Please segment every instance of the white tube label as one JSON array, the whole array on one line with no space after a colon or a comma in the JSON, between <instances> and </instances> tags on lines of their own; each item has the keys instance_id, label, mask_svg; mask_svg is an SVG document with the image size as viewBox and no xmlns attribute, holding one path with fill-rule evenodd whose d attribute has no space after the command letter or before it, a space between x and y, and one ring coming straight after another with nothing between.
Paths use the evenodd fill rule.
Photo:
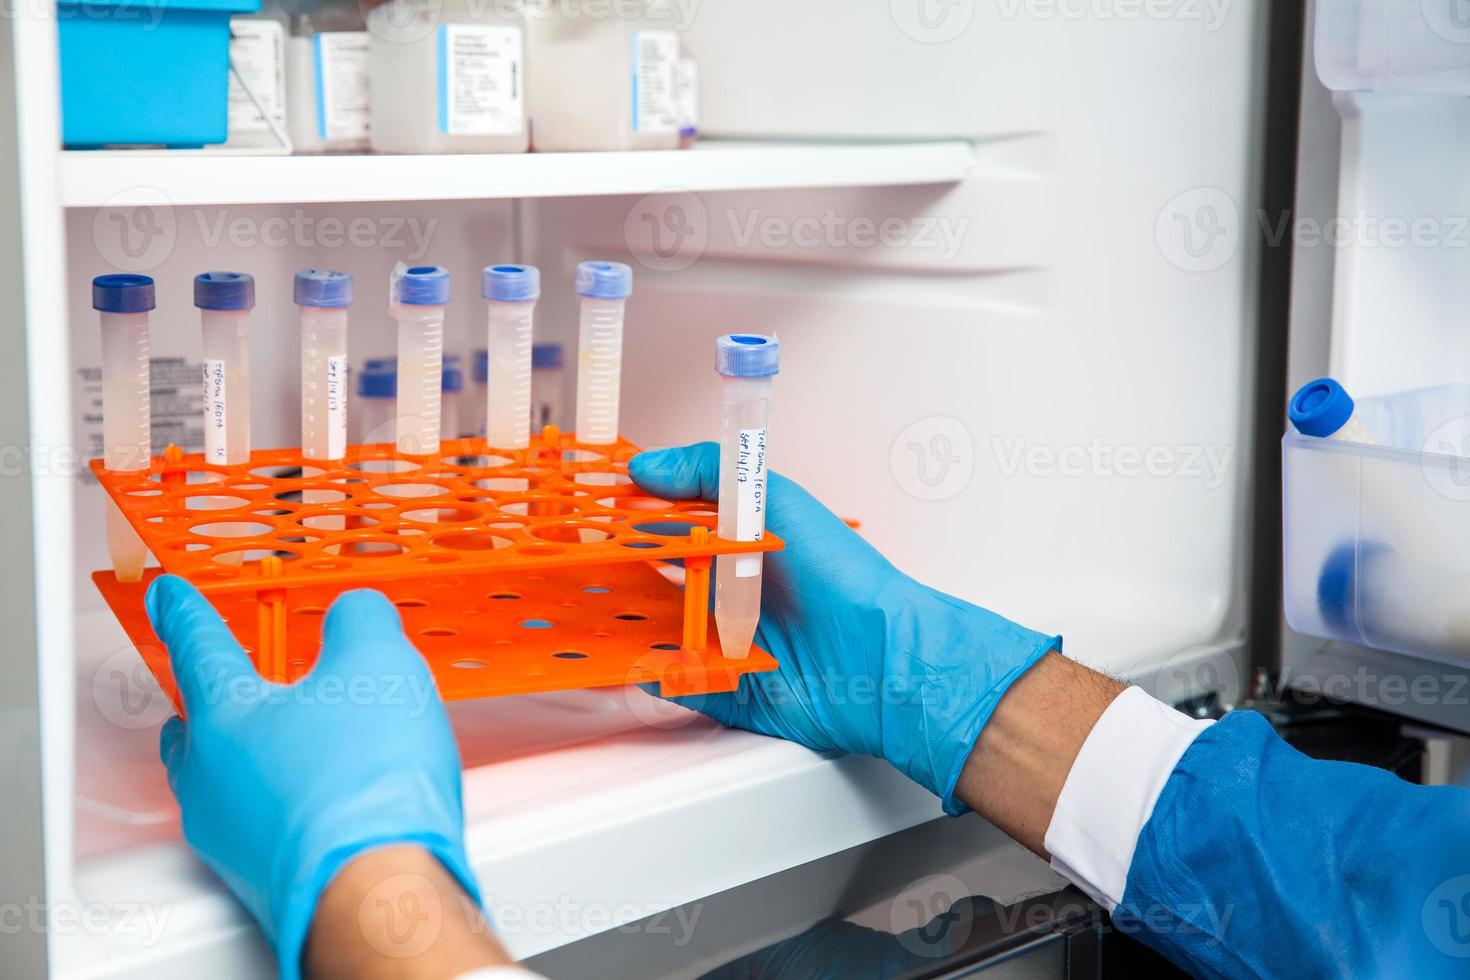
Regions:
<instances>
[{"instance_id":1,"label":"white tube label","mask_svg":"<svg viewBox=\"0 0 1470 980\"><path fill-rule=\"evenodd\" d=\"M202 372L204 419L204 454L206 462L217 465L225 465L228 459L226 383L224 361L216 359L204 359Z\"/></svg>"},{"instance_id":2,"label":"white tube label","mask_svg":"<svg viewBox=\"0 0 1470 980\"><path fill-rule=\"evenodd\" d=\"M767 479L766 460L766 428L740 429L738 448L735 462L737 499L735 540L740 541L760 541L764 536ZM761 564L759 556L744 555L736 557L736 577L751 577L760 574Z\"/></svg>"},{"instance_id":3,"label":"white tube label","mask_svg":"<svg viewBox=\"0 0 1470 980\"><path fill-rule=\"evenodd\" d=\"M515 135L525 127L522 85L522 36L519 28L460 24L440 25L438 36L438 127L441 132L454 135Z\"/></svg>"},{"instance_id":4,"label":"white tube label","mask_svg":"<svg viewBox=\"0 0 1470 980\"><path fill-rule=\"evenodd\" d=\"M327 410L327 457L334 460L344 458L347 442L347 357L338 355L327 358L326 406Z\"/></svg>"}]
</instances>

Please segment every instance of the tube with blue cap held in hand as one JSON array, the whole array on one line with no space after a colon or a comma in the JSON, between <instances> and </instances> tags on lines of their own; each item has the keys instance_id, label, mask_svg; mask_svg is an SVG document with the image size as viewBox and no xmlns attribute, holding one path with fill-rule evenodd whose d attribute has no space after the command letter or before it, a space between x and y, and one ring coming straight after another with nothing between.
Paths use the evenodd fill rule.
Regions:
<instances>
[{"instance_id":1,"label":"tube with blue cap held in hand","mask_svg":"<svg viewBox=\"0 0 1470 980\"><path fill-rule=\"evenodd\" d=\"M1356 413L1355 402L1340 383L1330 378L1321 378L1305 384L1291 399L1288 408L1289 421L1303 435L1372 445L1375 441Z\"/></svg>"}]
</instances>

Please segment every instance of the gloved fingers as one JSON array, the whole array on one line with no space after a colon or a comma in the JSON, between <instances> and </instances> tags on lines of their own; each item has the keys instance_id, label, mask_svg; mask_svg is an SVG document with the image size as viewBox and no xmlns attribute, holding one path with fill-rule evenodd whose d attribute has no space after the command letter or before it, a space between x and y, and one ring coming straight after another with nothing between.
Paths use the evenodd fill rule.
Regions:
<instances>
[{"instance_id":1,"label":"gloved fingers","mask_svg":"<svg viewBox=\"0 0 1470 980\"><path fill-rule=\"evenodd\" d=\"M629 463L629 477L644 491L655 496L672 500L702 499L708 501L717 500L719 484L719 448L716 443L707 441L684 447L647 451L634 456Z\"/></svg>"},{"instance_id":2,"label":"gloved fingers","mask_svg":"<svg viewBox=\"0 0 1470 980\"><path fill-rule=\"evenodd\" d=\"M167 772L170 786L174 786L177 773L181 767L186 741L186 723L176 715L166 721L160 732L160 758Z\"/></svg>"},{"instance_id":3,"label":"gloved fingers","mask_svg":"<svg viewBox=\"0 0 1470 980\"><path fill-rule=\"evenodd\" d=\"M735 727L734 718L735 696L733 692L712 693L677 696L663 696L660 692L660 686L655 682L644 682L636 685L646 693L661 700L698 712L727 727Z\"/></svg>"},{"instance_id":4,"label":"gloved fingers","mask_svg":"<svg viewBox=\"0 0 1470 980\"><path fill-rule=\"evenodd\" d=\"M406 654L404 665L413 669L425 669L423 661L405 637L401 619L395 607L381 592L371 589L357 589L340 594L325 615L321 653L316 669L340 671L354 662L364 663L370 654L382 652Z\"/></svg>"},{"instance_id":5,"label":"gloved fingers","mask_svg":"<svg viewBox=\"0 0 1470 980\"><path fill-rule=\"evenodd\" d=\"M151 585L145 597L145 606L155 632L168 650L171 666L186 710L192 718L207 713L237 677L255 677L255 670L249 659L215 610L191 584L175 575L162 575Z\"/></svg>"}]
</instances>

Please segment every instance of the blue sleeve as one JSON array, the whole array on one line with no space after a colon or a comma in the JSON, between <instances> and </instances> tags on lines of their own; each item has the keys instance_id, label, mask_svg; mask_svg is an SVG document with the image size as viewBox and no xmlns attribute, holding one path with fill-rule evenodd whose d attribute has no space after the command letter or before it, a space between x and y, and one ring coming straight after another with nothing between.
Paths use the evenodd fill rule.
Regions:
<instances>
[{"instance_id":1,"label":"blue sleeve","mask_svg":"<svg viewBox=\"0 0 1470 980\"><path fill-rule=\"evenodd\" d=\"M1114 912L1114 924L1194 974L1207 977L1322 976L1470 977L1470 792L1460 788L1415 786L1370 766L1312 760L1283 742L1259 714L1237 711L1202 733L1178 762L1138 840L1123 899Z\"/></svg>"}]
</instances>

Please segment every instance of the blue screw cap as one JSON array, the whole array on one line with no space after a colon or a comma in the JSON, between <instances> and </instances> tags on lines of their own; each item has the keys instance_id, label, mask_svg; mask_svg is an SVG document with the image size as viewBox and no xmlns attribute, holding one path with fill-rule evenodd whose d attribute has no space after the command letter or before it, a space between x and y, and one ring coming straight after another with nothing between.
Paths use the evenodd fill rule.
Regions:
<instances>
[{"instance_id":1,"label":"blue screw cap","mask_svg":"<svg viewBox=\"0 0 1470 980\"><path fill-rule=\"evenodd\" d=\"M353 301L353 278L348 273L319 269L304 269L296 273L294 280L293 297L297 306L317 308L349 308Z\"/></svg>"},{"instance_id":2,"label":"blue screw cap","mask_svg":"<svg viewBox=\"0 0 1470 980\"><path fill-rule=\"evenodd\" d=\"M396 397L397 371L396 359L375 359L366 362L363 369L358 375L357 391L359 396L373 398Z\"/></svg>"},{"instance_id":3,"label":"blue screw cap","mask_svg":"<svg viewBox=\"0 0 1470 980\"><path fill-rule=\"evenodd\" d=\"M217 271L201 273L194 279L194 305L201 310L227 311L250 310L255 306L255 281L249 273Z\"/></svg>"},{"instance_id":4,"label":"blue screw cap","mask_svg":"<svg viewBox=\"0 0 1470 980\"><path fill-rule=\"evenodd\" d=\"M596 261L582 262L576 267L575 284L578 295L587 298L612 299L627 299L632 293L632 269L623 263Z\"/></svg>"},{"instance_id":5,"label":"blue screw cap","mask_svg":"<svg viewBox=\"0 0 1470 980\"><path fill-rule=\"evenodd\" d=\"M462 391L464 384L464 373L461 363L461 358L457 355L445 355L443 359L441 379L441 390L449 392Z\"/></svg>"},{"instance_id":6,"label":"blue screw cap","mask_svg":"<svg viewBox=\"0 0 1470 980\"><path fill-rule=\"evenodd\" d=\"M394 282L394 298L399 304L434 306L448 304L450 297L450 275L447 269L437 266L418 266L409 268Z\"/></svg>"},{"instance_id":7,"label":"blue screw cap","mask_svg":"<svg viewBox=\"0 0 1470 980\"><path fill-rule=\"evenodd\" d=\"M472 369L474 380L480 383L488 381L488 351L484 349L475 349L472 354Z\"/></svg>"},{"instance_id":8,"label":"blue screw cap","mask_svg":"<svg viewBox=\"0 0 1470 980\"><path fill-rule=\"evenodd\" d=\"M562 346L558 344L541 344L532 346L532 369L561 369L564 365L564 354Z\"/></svg>"},{"instance_id":9,"label":"blue screw cap","mask_svg":"<svg viewBox=\"0 0 1470 980\"><path fill-rule=\"evenodd\" d=\"M717 340L715 365L717 373L726 377L755 378L775 376L779 371L780 348L778 339L771 336L747 334L724 335Z\"/></svg>"},{"instance_id":10,"label":"blue screw cap","mask_svg":"<svg viewBox=\"0 0 1470 980\"><path fill-rule=\"evenodd\" d=\"M152 311L155 307L155 282L147 275L123 273L98 276L92 281L92 307L97 311L115 313L130 313Z\"/></svg>"},{"instance_id":11,"label":"blue screw cap","mask_svg":"<svg viewBox=\"0 0 1470 980\"><path fill-rule=\"evenodd\" d=\"M1337 381L1330 378L1323 378L1305 384L1292 398L1289 404L1288 413L1292 425L1302 434L1317 437L1328 437L1339 431L1352 415L1355 407L1354 401Z\"/></svg>"},{"instance_id":12,"label":"blue screw cap","mask_svg":"<svg viewBox=\"0 0 1470 980\"><path fill-rule=\"evenodd\" d=\"M534 265L501 264L484 267L482 283L482 296L489 301L520 302L534 300L539 297L540 287L539 271Z\"/></svg>"}]
</instances>

